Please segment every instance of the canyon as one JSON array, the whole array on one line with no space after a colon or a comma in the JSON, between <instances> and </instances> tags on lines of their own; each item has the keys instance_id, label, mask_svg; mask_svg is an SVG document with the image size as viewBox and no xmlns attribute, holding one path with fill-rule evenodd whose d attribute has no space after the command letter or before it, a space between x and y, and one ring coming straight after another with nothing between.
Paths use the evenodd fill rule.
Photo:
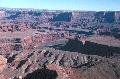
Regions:
<instances>
[{"instance_id":1,"label":"canyon","mask_svg":"<svg viewBox=\"0 0 120 79\"><path fill-rule=\"evenodd\" d=\"M74 11L64 10L66 11L58 10L50 10L28 9L0 8L0 79L120 79L120 23L120 11L98 11L100 12L92 11Z\"/></svg>"}]
</instances>

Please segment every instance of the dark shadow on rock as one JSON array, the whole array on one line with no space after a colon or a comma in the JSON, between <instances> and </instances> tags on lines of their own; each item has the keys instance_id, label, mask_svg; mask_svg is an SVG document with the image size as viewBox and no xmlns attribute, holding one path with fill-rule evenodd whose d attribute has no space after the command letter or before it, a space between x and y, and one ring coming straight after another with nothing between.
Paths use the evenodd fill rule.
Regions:
<instances>
[{"instance_id":1,"label":"dark shadow on rock","mask_svg":"<svg viewBox=\"0 0 120 79\"><path fill-rule=\"evenodd\" d=\"M14 61L16 56L18 55L17 54L13 55L13 56L8 58L7 62L9 63L13 63L11 62Z\"/></svg>"},{"instance_id":2,"label":"dark shadow on rock","mask_svg":"<svg viewBox=\"0 0 120 79\"><path fill-rule=\"evenodd\" d=\"M21 67L26 63L27 59L25 60L21 60L17 67L15 68L17 69Z\"/></svg>"},{"instance_id":3,"label":"dark shadow on rock","mask_svg":"<svg viewBox=\"0 0 120 79\"><path fill-rule=\"evenodd\" d=\"M99 44L87 41L86 42L83 46L83 43L82 42L76 39L69 39L67 43L65 44L67 45L61 46L57 45L59 46L55 45L57 46L52 46L55 48L60 50L74 52L78 52L83 54L92 55L96 55L105 57L109 57L114 55L115 54L120 54L120 48L119 47L115 47L104 45Z\"/></svg>"},{"instance_id":4,"label":"dark shadow on rock","mask_svg":"<svg viewBox=\"0 0 120 79\"><path fill-rule=\"evenodd\" d=\"M24 78L22 79L56 79L57 75L58 76L56 71L51 70L44 68L42 69L38 69L35 71L29 74Z\"/></svg>"}]
</instances>

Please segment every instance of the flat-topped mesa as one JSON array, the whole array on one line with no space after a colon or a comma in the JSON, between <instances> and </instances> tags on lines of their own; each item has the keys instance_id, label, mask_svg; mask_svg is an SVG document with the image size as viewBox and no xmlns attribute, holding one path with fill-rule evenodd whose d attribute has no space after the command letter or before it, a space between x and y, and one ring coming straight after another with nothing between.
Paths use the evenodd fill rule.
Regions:
<instances>
[{"instance_id":1,"label":"flat-topped mesa","mask_svg":"<svg viewBox=\"0 0 120 79\"><path fill-rule=\"evenodd\" d=\"M65 33L61 33L53 32L49 33L45 32L37 32L33 37L33 42L35 45L39 45L53 41L64 38L67 38L68 35Z\"/></svg>"},{"instance_id":2,"label":"flat-topped mesa","mask_svg":"<svg viewBox=\"0 0 120 79\"><path fill-rule=\"evenodd\" d=\"M0 45L1 43L0 48L1 46L0 50L1 48L0 52L5 54L10 52L14 50L15 51L27 50L35 48L42 45L43 44L53 41L64 38L66 38L67 35L63 33L55 33L57 32L53 33L50 33L38 32L35 34L31 35L31 32L30 34L30 35L29 35L25 33L25 34L20 32L16 33L13 32L11 35L11 33L7 35L8 34L3 33L2 37L1 35L2 38L0 38ZM18 35L19 34L21 35Z\"/></svg>"}]
</instances>

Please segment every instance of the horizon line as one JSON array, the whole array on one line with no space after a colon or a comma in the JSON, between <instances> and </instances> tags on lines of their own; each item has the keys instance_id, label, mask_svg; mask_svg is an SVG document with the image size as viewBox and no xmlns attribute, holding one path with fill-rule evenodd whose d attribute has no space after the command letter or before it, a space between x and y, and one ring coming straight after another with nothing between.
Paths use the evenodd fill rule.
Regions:
<instances>
[{"instance_id":1,"label":"horizon line","mask_svg":"<svg viewBox=\"0 0 120 79\"><path fill-rule=\"evenodd\" d=\"M61 9L47 9L35 8L20 8L8 7L0 7L0 9L25 9L38 10L42 10L55 11L83 11L88 12L86 11L95 12L102 12L103 11L107 12L114 11L112 12L116 11L118 12L119 11L120 11L120 10L89 10L76 9L65 9L67 10Z\"/></svg>"}]
</instances>

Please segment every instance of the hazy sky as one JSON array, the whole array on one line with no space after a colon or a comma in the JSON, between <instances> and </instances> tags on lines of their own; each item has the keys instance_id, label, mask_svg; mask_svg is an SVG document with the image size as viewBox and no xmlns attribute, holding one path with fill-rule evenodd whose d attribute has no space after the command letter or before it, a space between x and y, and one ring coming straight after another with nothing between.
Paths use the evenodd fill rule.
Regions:
<instances>
[{"instance_id":1,"label":"hazy sky","mask_svg":"<svg viewBox=\"0 0 120 79\"><path fill-rule=\"evenodd\" d=\"M16 8L36 8L43 9L58 10L91 10L93 11L98 10L96 11L101 10L101 11L105 10L110 11L108 10L112 10L116 11L114 10L120 11L120 0L0 0L0 7Z\"/></svg>"}]
</instances>

